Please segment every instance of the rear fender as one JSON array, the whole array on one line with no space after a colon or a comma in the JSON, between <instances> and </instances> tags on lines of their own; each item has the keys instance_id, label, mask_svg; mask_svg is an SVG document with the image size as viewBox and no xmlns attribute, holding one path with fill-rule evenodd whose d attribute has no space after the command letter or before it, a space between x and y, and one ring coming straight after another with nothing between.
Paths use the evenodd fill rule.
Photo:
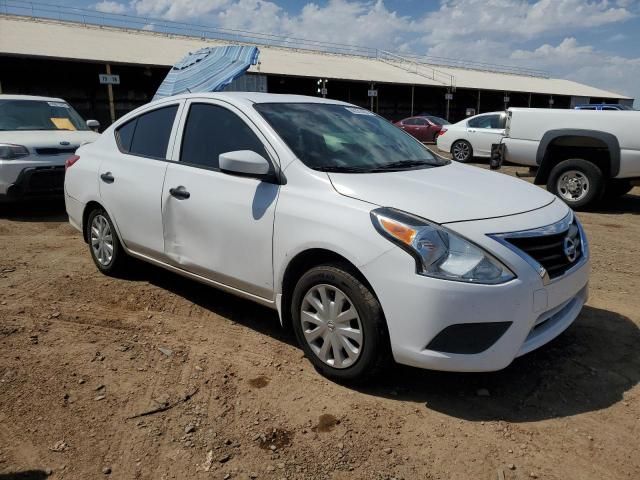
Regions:
<instances>
[{"instance_id":1,"label":"rear fender","mask_svg":"<svg viewBox=\"0 0 640 480\"><path fill-rule=\"evenodd\" d=\"M600 147L590 146L589 143L596 143L606 147L609 154L607 161L608 165L608 175L612 178L619 174L620 168L620 146L617 137L611 133L593 130L579 129L558 129L547 131L543 136L538 147L536 158L536 163L539 167L534 183L539 185L546 184L550 173L553 167L560 161L565 159L554 158L551 154L551 147L557 142L563 138L570 139L582 139L586 145L574 145L581 150L581 154L576 153L575 157L570 156L566 158L581 158L580 155L584 155L585 149ZM571 148L570 144L564 146Z\"/></svg>"}]
</instances>

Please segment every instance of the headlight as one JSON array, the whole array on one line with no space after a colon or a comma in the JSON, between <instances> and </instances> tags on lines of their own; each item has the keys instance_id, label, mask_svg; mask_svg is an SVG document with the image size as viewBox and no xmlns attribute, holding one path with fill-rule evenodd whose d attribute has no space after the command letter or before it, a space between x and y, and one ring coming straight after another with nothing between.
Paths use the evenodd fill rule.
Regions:
<instances>
[{"instance_id":1,"label":"headlight","mask_svg":"<svg viewBox=\"0 0 640 480\"><path fill-rule=\"evenodd\" d=\"M19 145L0 143L0 159L6 160L10 160L19 158L24 157L29 155L29 151L26 147Z\"/></svg>"},{"instance_id":2,"label":"headlight","mask_svg":"<svg viewBox=\"0 0 640 480\"><path fill-rule=\"evenodd\" d=\"M449 230L420 218L391 208L381 208L371 211L372 221L378 232L411 254L416 260L417 272L423 275L450 280L487 284L499 284L511 280L516 277L505 265L479 247Z\"/></svg>"}]
</instances>

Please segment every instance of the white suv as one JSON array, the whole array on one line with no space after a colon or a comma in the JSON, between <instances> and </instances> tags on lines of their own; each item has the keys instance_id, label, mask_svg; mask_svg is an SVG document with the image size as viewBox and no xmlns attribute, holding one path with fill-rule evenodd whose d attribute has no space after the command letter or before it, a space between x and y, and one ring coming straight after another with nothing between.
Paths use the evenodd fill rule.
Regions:
<instances>
[{"instance_id":1,"label":"white suv","mask_svg":"<svg viewBox=\"0 0 640 480\"><path fill-rule=\"evenodd\" d=\"M554 196L523 181L500 174L435 158L420 142L365 109L337 101L298 96L249 93L187 94L157 101L133 111L106 130L97 142L80 148L69 164L65 184L66 205L71 224L82 232L97 268L108 275L125 266L129 255L277 309L283 326L291 325L308 358L325 376L348 381L369 375L388 360L388 352L400 363L426 368L457 371L487 371L505 368L513 359L552 340L573 322L586 300L589 265L586 237L572 211Z\"/></svg>"},{"instance_id":2,"label":"white suv","mask_svg":"<svg viewBox=\"0 0 640 480\"><path fill-rule=\"evenodd\" d=\"M41 97L18 95L0 95L0 202L35 197L54 195L61 196L63 190L64 168L65 161L81 144L93 141L100 136L89 128L98 128L98 122L94 120L84 121L78 113L66 102L59 98Z\"/></svg>"}]
</instances>

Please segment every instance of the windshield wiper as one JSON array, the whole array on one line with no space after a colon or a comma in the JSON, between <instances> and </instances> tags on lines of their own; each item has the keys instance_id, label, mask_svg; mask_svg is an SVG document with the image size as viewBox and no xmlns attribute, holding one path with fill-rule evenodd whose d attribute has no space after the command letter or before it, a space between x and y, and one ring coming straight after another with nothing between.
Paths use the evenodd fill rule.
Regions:
<instances>
[{"instance_id":1,"label":"windshield wiper","mask_svg":"<svg viewBox=\"0 0 640 480\"><path fill-rule=\"evenodd\" d=\"M314 167L315 170L324 172L345 173L367 173L372 171L372 168L355 167L345 166L329 165L327 166L322 166Z\"/></svg>"},{"instance_id":2,"label":"windshield wiper","mask_svg":"<svg viewBox=\"0 0 640 480\"><path fill-rule=\"evenodd\" d=\"M425 166L432 167L436 166L431 161L425 160L402 160L400 161L392 162L375 168L371 170L373 171L400 170L415 167Z\"/></svg>"}]
</instances>

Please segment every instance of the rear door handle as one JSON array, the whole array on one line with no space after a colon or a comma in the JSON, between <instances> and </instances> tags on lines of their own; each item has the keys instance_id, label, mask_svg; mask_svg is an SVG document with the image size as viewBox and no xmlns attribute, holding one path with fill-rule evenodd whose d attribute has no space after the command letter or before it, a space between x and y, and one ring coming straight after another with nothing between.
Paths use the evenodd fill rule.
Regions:
<instances>
[{"instance_id":1,"label":"rear door handle","mask_svg":"<svg viewBox=\"0 0 640 480\"><path fill-rule=\"evenodd\" d=\"M111 172L106 172L102 174L101 173L100 177L102 181L109 184L113 183L115 179L114 178Z\"/></svg>"},{"instance_id":2,"label":"rear door handle","mask_svg":"<svg viewBox=\"0 0 640 480\"><path fill-rule=\"evenodd\" d=\"M190 198L190 194L186 189L184 186L177 186L179 187L171 188L169 189L169 193L174 197L178 199L186 199Z\"/></svg>"}]
</instances>

